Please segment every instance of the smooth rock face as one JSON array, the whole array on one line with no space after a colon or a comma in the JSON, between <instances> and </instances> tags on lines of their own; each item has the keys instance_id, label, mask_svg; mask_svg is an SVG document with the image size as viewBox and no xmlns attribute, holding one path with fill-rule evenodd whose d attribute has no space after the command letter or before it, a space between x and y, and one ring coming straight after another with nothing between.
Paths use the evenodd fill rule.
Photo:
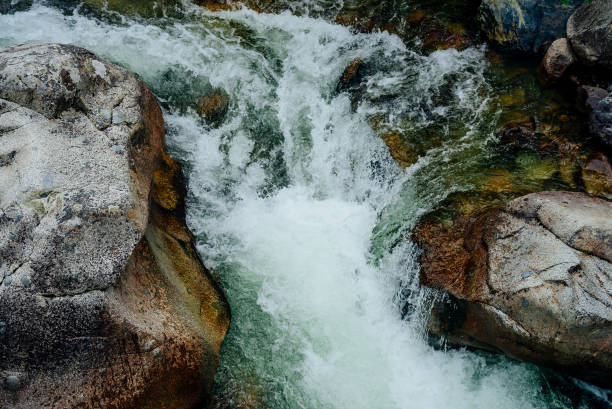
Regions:
<instances>
[{"instance_id":1,"label":"smooth rock face","mask_svg":"<svg viewBox=\"0 0 612 409\"><path fill-rule=\"evenodd\" d=\"M570 66L576 62L576 58L567 39L565 37L554 41L547 51L542 61L541 67L547 83L551 83L559 80Z\"/></svg>"},{"instance_id":2,"label":"smooth rock face","mask_svg":"<svg viewBox=\"0 0 612 409\"><path fill-rule=\"evenodd\" d=\"M567 36L571 43L573 49L582 63L589 66L600 65L608 68L612 68L612 0L594 0L581 6L576 11L569 19L567 23Z\"/></svg>"},{"instance_id":3,"label":"smooth rock face","mask_svg":"<svg viewBox=\"0 0 612 409\"><path fill-rule=\"evenodd\" d=\"M0 50L0 323L0 407L25 408L65 407L138 408L187 408L199 401L210 386L229 319L228 306L192 247L192 238L184 223L183 191L180 167L164 153L164 126L161 112L152 93L136 76L77 47L52 44L18 45ZM157 355L145 346L151 343L158 351Z\"/></svg>"},{"instance_id":4,"label":"smooth rock face","mask_svg":"<svg viewBox=\"0 0 612 409\"><path fill-rule=\"evenodd\" d=\"M414 239L424 251L421 260L421 283L427 286L444 290L450 294L450 302L440 302L435 307L427 327L434 336L441 336L450 344L471 346L504 353L515 358L559 369L597 384L612 387L612 202L580 193L558 192L542 192L515 199L502 209L492 210L458 220L450 229L430 222L415 229Z\"/></svg>"},{"instance_id":5,"label":"smooth rock face","mask_svg":"<svg viewBox=\"0 0 612 409\"><path fill-rule=\"evenodd\" d=\"M528 54L544 52L555 39L565 37L566 23L571 14L582 4L584 0L572 0L565 2L558 0L483 0L479 9L479 20L482 28L489 40L506 50Z\"/></svg>"}]
</instances>

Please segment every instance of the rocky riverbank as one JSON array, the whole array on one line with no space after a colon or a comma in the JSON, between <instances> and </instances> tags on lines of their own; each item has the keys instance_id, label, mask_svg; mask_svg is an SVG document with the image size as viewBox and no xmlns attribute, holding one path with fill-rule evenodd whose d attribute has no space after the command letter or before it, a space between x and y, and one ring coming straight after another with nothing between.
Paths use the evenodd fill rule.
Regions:
<instances>
[{"instance_id":1,"label":"rocky riverbank","mask_svg":"<svg viewBox=\"0 0 612 409\"><path fill-rule=\"evenodd\" d=\"M435 217L420 224L412 236L422 250L420 279L421 285L442 290L448 296L436 301L426 328L435 343L440 339L447 345L469 346L503 353L514 358L553 368L608 388L612 387L611 373L612 331L612 268L610 252L612 245L612 204L608 200L612 193L612 168L609 163L611 118L610 111L611 72L612 4L607 0L566 2L546 1L523 2L484 0L480 6L478 18L484 33L495 48L532 59L541 58L540 79L545 87L560 89L573 106L583 124L571 143L560 129L555 130L537 117L511 121L501 129L500 142L517 152L529 152L537 144L544 151L555 145L559 162L551 167L535 164L529 177L546 179L557 173L574 189L586 191L592 195L574 192L543 192L519 197L504 205L499 205L531 188L520 188L513 174L495 170L485 178L477 195L463 194L453 199L454 217ZM529 154L519 153L517 160Z\"/></svg>"},{"instance_id":2,"label":"rocky riverbank","mask_svg":"<svg viewBox=\"0 0 612 409\"><path fill-rule=\"evenodd\" d=\"M164 121L155 97L138 77L80 48L66 45L45 44L41 45L17 45L0 50L0 270L0 406L16 408L62 407L145 408L189 408L207 398L229 321L229 309L222 292L201 261L193 245L193 238L185 224L184 187L180 165L164 152Z\"/></svg>"}]
</instances>

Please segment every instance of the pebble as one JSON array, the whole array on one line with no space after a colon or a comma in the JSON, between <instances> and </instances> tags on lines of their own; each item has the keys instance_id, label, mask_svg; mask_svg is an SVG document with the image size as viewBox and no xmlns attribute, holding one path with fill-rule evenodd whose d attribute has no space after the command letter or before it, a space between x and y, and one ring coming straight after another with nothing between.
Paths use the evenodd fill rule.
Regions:
<instances>
[{"instance_id":1,"label":"pebble","mask_svg":"<svg viewBox=\"0 0 612 409\"><path fill-rule=\"evenodd\" d=\"M152 352L152 353L154 357L158 357L160 355L161 351L162 350L159 347L155 348Z\"/></svg>"}]
</instances>

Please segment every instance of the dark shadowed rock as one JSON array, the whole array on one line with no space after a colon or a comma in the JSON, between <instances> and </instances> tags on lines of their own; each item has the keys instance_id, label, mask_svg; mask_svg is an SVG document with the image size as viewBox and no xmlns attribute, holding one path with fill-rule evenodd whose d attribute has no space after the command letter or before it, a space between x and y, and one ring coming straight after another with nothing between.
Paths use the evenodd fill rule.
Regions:
<instances>
[{"instance_id":1,"label":"dark shadowed rock","mask_svg":"<svg viewBox=\"0 0 612 409\"><path fill-rule=\"evenodd\" d=\"M571 14L582 4L584 0L571 0L567 1L555 0L483 0L480 7L478 16L482 29L491 42L509 51L524 53L540 53L545 51L555 39L565 37L566 23Z\"/></svg>"},{"instance_id":2,"label":"dark shadowed rock","mask_svg":"<svg viewBox=\"0 0 612 409\"><path fill-rule=\"evenodd\" d=\"M591 113L589 126L591 133L595 136L612 151L612 93L600 100L595 104L593 104L593 109Z\"/></svg>"},{"instance_id":3,"label":"dark shadowed rock","mask_svg":"<svg viewBox=\"0 0 612 409\"><path fill-rule=\"evenodd\" d=\"M365 91L366 79L367 76L372 74L373 70L371 65L363 61L359 58L354 58L345 69L336 86L335 93L340 93L345 92L349 94L351 102L352 109L355 110Z\"/></svg>"},{"instance_id":4,"label":"dark shadowed rock","mask_svg":"<svg viewBox=\"0 0 612 409\"><path fill-rule=\"evenodd\" d=\"M427 326L431 334L443 337L450 345L465 345L503 353L514 358L555 368L607 387L612 385L612 202L580 193L558 192L542 192L518 198L502 208L484 211L458 219L450 228L430 221L415 229L414 238L422 250L420 280L424 285L446 291L450 296L449 302L437 303Z\"/></svg>"},{"instance_id":5,"label":"dark shadowed rock","mask_svg":"<svg viewBox=\"0 0 612 409\"><path fill-rule=\"evenodd\" d=\"M344 71L338 83L336 88L336 92L352 91L356 91L364 80L365 78L371 71L367 64L360 59L356 58L350 62Z\"/></svg>"},{"instance_id":6,"label":"dark shadowed rock","mask_svg":"<svg viewBox=\"0 0 612 409\"><path fill-rule=\"evenodd\" d=\"M577 92L578 104L580 108L584 108L588 112L592 112L603 99L607 97L609 93L604 89L597 87L583 85L578 88Z\"/></svg>"},{"instance_id":7,"label":"dark shadowed rock","mask_svg":"<svg viewBox=\"0 0 612 409\"><path fill-rule=\"evenodd\" d=\"M554 41L547 51L541 63L541 72L546 83L552 83L558 81L564 74L568 68L576 62L576 58L567 39L565 37Z\"/></svg>"},{"instance_id":8,"label":"dark shadowed rock","mask_svg":"<svg viewBox=\"0 0 612 409\"><path fill-rule=\"evenodd\" d=\"M600 65L608 68L612 68L612 0L593 0L590 2L586 2L580 7L576 11L569 19L567 23L567 36L570 41L574 51L582 63L588 66Z\"/></svg>"},{"instance_id":9,"label":"dark shadowed rock","mask_svg":"<svg viewBox=\"0 0 612 409\"><path fill-rule=\"evenodd\" d=\"M207 395L218 360L219 349L228 326L229 312L223 297L199 259L184 221L184 190L180 166L164 153L164 122L153 93L136 76L78 47L45 43L41 45L17 45L0 50L0 246L0 396L0 408L88 407L111 408L190 408Z\"/></svg>"}]
</instances>

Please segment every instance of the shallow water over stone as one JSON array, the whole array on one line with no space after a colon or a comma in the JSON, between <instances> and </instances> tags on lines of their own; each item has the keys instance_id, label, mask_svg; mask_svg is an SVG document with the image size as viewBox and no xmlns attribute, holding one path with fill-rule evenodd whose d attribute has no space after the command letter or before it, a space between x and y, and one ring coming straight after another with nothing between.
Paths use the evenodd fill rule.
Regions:
<instances>
[{"instance_id":1,"label":"shallow water over stone","mask_svg":"<svg viewBox=\"0 0 612 409\"><path fill-rule=\"evenodd\" d=\"M18 42L48 41L79 44L139 74L150 85L164 106L169 148L185 164L189 183L189 225L198 237L200 254L219 276L232 307L233 320L216 379L216 408L566 408L606 407L607 392L501 356L463 350L436 350L429 346L422 331L433 292L418 288L417 249L408 239L418 219L432 212L442 220L484 203L503 202L518 195L547 188L580 189L562 177L558 149L539 145L517 152L500 143L497 127L507 117L538 114L558 97L540 92L531 68L517 67L514 73L482 45L423 53L418 38L401 37L381 31L357 32L331 22L335 2L287 2L279 15L245 10L212 12L190 5L147 13L148 18L126 17L66 1L35 2L12 14L0 15L0 46ZM336 92L345 68L357 58L368 66L360 86L353 91ZM200 117L206 99L218 94L229 101L213 121ZM405 170L391 157L388 139L411 154ZM572 125L569 119L550 128Z\"/></svg>"}]
</instances>

